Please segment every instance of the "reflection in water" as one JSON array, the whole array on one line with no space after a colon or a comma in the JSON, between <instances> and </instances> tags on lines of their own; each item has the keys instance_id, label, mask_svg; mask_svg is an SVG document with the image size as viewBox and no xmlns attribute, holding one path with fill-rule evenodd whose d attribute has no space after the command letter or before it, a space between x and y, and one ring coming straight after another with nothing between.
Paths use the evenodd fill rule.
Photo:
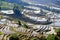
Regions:
<instances>
[{"instance_id":1,"label":"reflection in water","mask_svg":"<svg viewBox=\"0 0 60 40\"><path fill-rule=\"evenodd\" d=\"M15 19L21 20L27 22L29 22L35 24L50 24L52 22L46 21L41 21L43 22L39 21L35 21L26 17L20 13L21 12L17 9L15 9L14 12L14 14L4 14L7 16L11 17Z\"/></svg>"}]
</instances>

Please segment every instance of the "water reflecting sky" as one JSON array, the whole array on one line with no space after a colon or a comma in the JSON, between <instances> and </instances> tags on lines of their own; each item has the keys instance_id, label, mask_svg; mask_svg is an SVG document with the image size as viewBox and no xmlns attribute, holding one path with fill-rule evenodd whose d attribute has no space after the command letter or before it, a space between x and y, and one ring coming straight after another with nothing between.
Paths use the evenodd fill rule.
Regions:
<instances>
[{"instance_id":1,"label":"water reflecting sky","mask_svg":"<svg viewBox=\"0 0 60 40\"><path fill-rule=\"evenodd\" d=\"M24 2L29 3L29 2L37 4L43 4L54 5L52 4L56 5L60 5L60 0L3 0L9 2L10 2L14 3L12 2L16 3L20 3Z\"/></svg>"}]
</instances>

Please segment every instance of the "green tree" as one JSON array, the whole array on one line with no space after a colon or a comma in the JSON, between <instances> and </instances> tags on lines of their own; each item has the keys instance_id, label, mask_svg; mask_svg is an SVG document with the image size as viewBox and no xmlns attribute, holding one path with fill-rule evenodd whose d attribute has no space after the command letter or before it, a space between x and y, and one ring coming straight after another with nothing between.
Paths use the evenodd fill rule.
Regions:
<instances>
[{"instance_id":1,"label":"green tree","mask_svg":"<svg viewBox=\"0 0 60 40\"><path fill-rule=\"evenodd\" d=\"M60 31L58 31L57 33L57 37L58 35L60 38Z\"/></svg>"},{"instance_id":2,"label":"green tree","mask_svg":"<svg viewBox=\"0 0 60 40\"><path fill-rule=\"evenodd\" d=\"M42 40L47 40L45 36L43 36L39 39Z\"/></svg>"},{"instance_id":3,"label":"green tree","mask_svg":"<svg viewBox=\"0 0 60 40\"><path fill-rule=\"evenodd\" d=\"M18 25L21 26L22 25L20 21L18 21Z\"/></svg>"},{"instance_id":4,"label":"green tree","mask_svg":"<svg viewBox=\"0 0 60 40\"><path fill-rule=\"evenodd\" d=\"M60 40L60 38L57 36L56 35L54 39L56 40Z\"/></svg>"},{"instance_id":5,"label":"green tree","mask_svg":"<svg viewBox=\"0 0 60 40\"><path fill-rule=\"evenodd\" d=\"M29 27L25 24L23 24L23 27L27 28Z\"/></svg>"},{"instance_id":6,"label":"green tree","mask_svg":"<svg viewBox=\"0 0 60 40\"><path fill-rule=\"evenodd\" d=\"M1 6L0 9L1 11Z\"/></svg>"},{"instance_id":7,"label":"green tree","mask_svg":"<svg viewBox=\"0 0 60 40\"><path fill-rule=\"evenodd\" d=\"M10 40L19 40L19 38L17 34L12 34L9 39Z\"/></svg>"},{"instance_id":8,"label":"green tree","mask_svg":"<svg viewBox=\"0 0 60 40\"><path fill-rule=\"evenodd\" d=\"M47 40L54 40L55 36L56 35L49 34L47 38Z\"/></svg>"}]
</instances>

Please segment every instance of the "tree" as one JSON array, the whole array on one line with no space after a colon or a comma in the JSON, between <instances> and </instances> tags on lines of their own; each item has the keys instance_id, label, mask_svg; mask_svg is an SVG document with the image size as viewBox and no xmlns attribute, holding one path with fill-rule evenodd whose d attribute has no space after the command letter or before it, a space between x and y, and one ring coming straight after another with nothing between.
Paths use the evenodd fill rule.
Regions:
<instances>
[{"instance_id":1,"label":"tree","mask_svg":"<svg viewBox=\"0 0 60 40\"><path fill-rule=\"evenodd\" d=\"M18 21L18 25L21 26L22 25L20 21Z\"/></svg>"},{"instance_id":2,"label":"tree","mask_svg":"<svg viewBox=\"0 0 60 40\"><path fill-rule=\"evenodd\" d=\"M56 35L49 34L47 38L47 40L54 40L55 36Z\"/></svg>"},{"instance_id":3,"label":"tree","mask_svg":"<svg viewBox=\"0 0 60 40\"><path fill-rule=\"evenodd\" d=\"M19 38L17 34L12 34L9 39L10 40L19 40Z\"/></svg>"},{"instance_id":4,"label":"tree","mask_svg":"<svg viewBox=\"0 0 60 40\"><path fill-rule=\"evenodd\" d=\"M56 40L60 40L58 36L55 36L54 40L55 39Z\"/></svg>"},{"instance_id":5,"label":"tree","mask_svg":"<svg viewBox=\"0 0 60 40\"><path fill-rule=\"evenodd\" d=\"M57 37L58 35L60 38L60 31L58 31L57 33Z\"/></svg>"},{"instance_id":6,"label":"tree","mask_svg":"<svg viewBox=\"0 0 60 40\"><path fill-rule=\"evenodd\" d=\"M48 40L44 37L46 36L43 36L39 39L42 40Z\"/></svg>"},{"instance_id":7,"label":"tree","mask_svg":"<svg viewBox=\"0 0 60 40\"><path fill-rule=\"evenodd\" d=\"M25 24L23 24L23 27L27 28L29 27Z\"/></svg>"},{"instance_id":8,"label":"tree","mask_svg":"<svg viewBox=\"0 0 60 40\"><path fill-rule=\"evenodd\" d=\"M0 9L1 11L1 6Z\"/></svg>"}]
</instances>

